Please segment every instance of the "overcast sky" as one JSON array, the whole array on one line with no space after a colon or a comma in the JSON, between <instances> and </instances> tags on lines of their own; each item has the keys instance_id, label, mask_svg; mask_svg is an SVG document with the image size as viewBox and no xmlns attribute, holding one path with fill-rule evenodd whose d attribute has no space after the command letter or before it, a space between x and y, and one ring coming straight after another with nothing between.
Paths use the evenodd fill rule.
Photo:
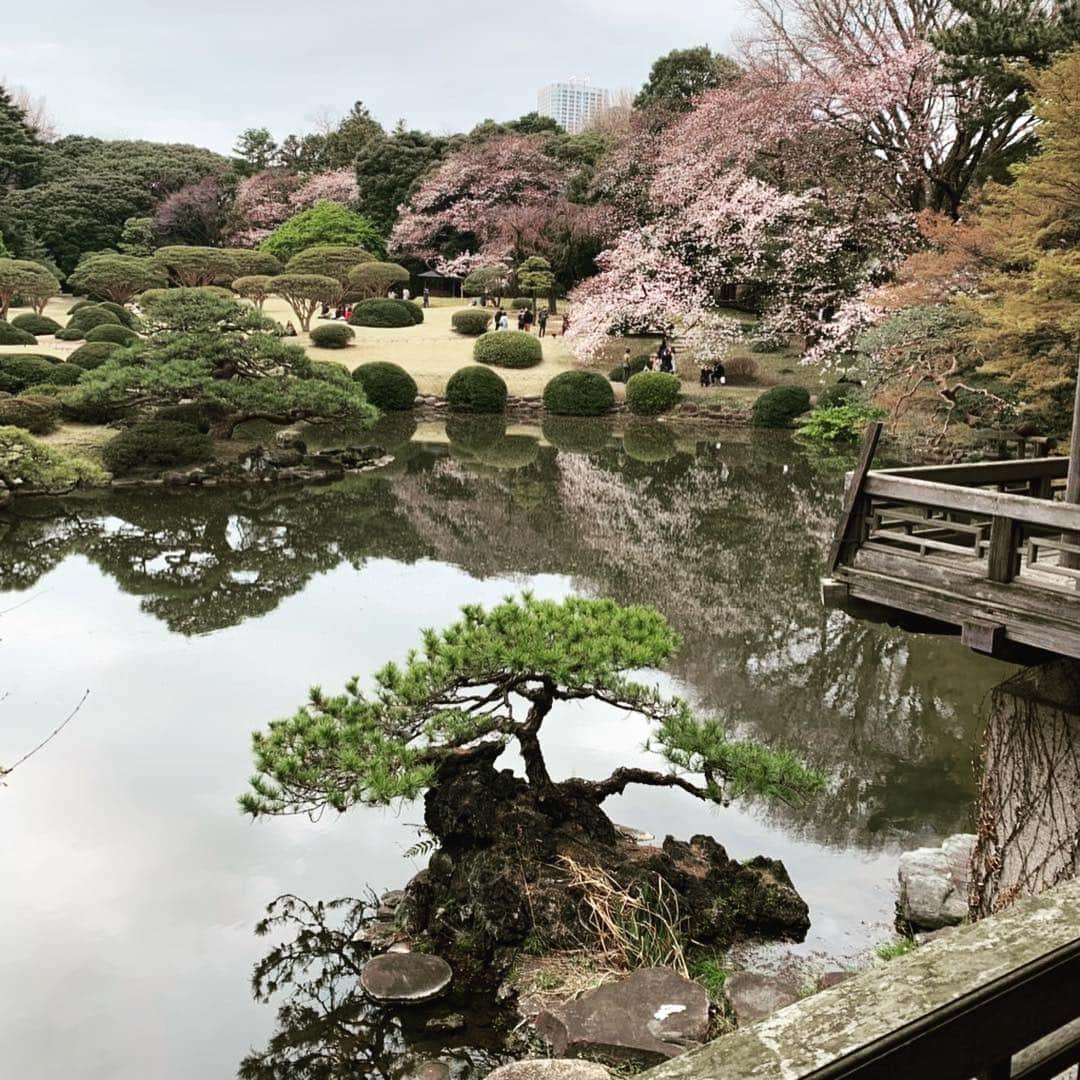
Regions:
<instances>
[{"instance_id":1,"label":"overcast sky","mask_svg":"<svg viewBox=\"0 0 1080 1080\"><path fill-rule=\"evenodd\" d=\"M571 75L590 76L595 84L614 89L639 87L655 57L673 48L706 43L723 52L743 15L738 0L561 0L529 4L470 4L455 0L181 0L164 4L141 0L58 1L23 5L4 17L0 51L0 80L44 96L60 132L198 143L227 153L241 129L266 125L278 138L309 129L319 113L344 113L357 98L388 128L403 116L410 126L442 132L466 130L482 118L510 119L535 108L538 87Z\"/></svg>"}]
</instances>

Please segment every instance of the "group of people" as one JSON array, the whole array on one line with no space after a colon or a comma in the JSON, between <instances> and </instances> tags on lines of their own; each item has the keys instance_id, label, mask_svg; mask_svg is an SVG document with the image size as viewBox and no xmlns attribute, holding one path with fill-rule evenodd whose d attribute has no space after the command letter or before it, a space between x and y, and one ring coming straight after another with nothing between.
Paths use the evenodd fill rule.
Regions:
<instances>
[{"instance_id":1,"label":"group of people","mask_svg":"<svg viewBox=\"0 0 1080 1080\"><path fill-rule=\"evenodd\" d=\"M653 371L675 374L675 351L668 342L666 338L662 338L658 347L645 362L642 370ZM631 373L632 363L630 349L626 348L623 355L623 382L627 380Z\"/></svg>"},{"instance_id":2,"label":"group of people","mask_svg":"<svg viewBox=\"0 0 1080 1080\"><path fill-rule=\"evenodd\" d=\"M352 304L339 305L335 307L332 314L329 305L325 301L322 305L319 316L320 319L328 319L349 321L353 312Z\"/></svg>"},{"instance_id":3,"label":"group of people","mask_svg":"<svg viewBox=\"0 0 1080 1080\"><path fill-rule=\"evenodd\" d=\"M534 325L536 324L539 337L545 337L549 315L549 310L545 307L535 314L530 307L519 310L517 318L517 330L531 333ZM509 314L500 306L496 307L494 314L493 328L497 331L510 329L510 323Z\"/></svg>"}]
</instances>

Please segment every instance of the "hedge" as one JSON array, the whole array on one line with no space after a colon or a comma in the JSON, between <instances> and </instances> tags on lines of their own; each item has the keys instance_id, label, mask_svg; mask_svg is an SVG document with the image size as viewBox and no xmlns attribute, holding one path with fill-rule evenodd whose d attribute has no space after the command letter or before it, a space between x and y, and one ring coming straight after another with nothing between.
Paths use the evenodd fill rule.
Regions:
<instances>
[{"instance_id":1,"label":"hedge","mask_svg":"<svg viewBox=\"0 0 1080 1080\"><path fill-rule=\"evenodd\" d=\"M482 366L469 366L460 369L451 376L447 384L446 397L451 408L474 413L500 413L505 410L508 393L506 383L494 372Z\"/></svg>"},{"instance_id":2,"label":"hedge","mask_svg":"<svg viewBox=\"0 0 1080 1080\"><path fill-rule=\"evenodd\" d=\"M681 393L681 381L676 375L661 372L643 371L631 376L626 385L626 402L631 411L639 415L657 415L674 407Z\"/></svg>"},{"instance_id":3,"label":"hedge","mask_svg":"<svg viewBox=\"0 0 1080 1080\"><path fill-rule=\"evenodd\" d=\"M36 339L33 334L14 325L4 320L0 320L0 345L37 345Z\"/></svg>"},{"instance_id":4,"label":"hedge","mask_svg":"<svg viewBox=\"0 0 1080 1080\"><path fill-rule=\"evenodd\" d=\"M67 315L72 315L79 310L85 307L96 306L96 302L88 299L82 299L73 304L72 306L67 309Z\"/></svg>"},{"instance_id":5,"label":"hedge","mask_svg":"<svg viewBox=\"0 0 1080 1080\"><path fill-rule=\"evenodd\" d=\"M310 339L313 346L321 348L336 349L347 348L356 335L351 326L341 322L335 322L318 326L310 331Z\"/></svg>"},{"instance_id":6,"label":"hedge","mask_svg":"<svg viewBox=\"0 0 1080 1080\"><path fill-rule=\"evenodd\" d=\"M45 434L53 430L60 416L60 404L57 398L33 394L22 396L0 399L0 426L15 426L26 430L33 434Z\"/></svg>"},{"instance_id":7,"label":"hedge","mask_svg":"<svg viewBox=\"0 0 1080 1080\"><path fill-rule=\"evenodd\" d=\"M752 409L751 420L752 425L757 427L778 428L790 426L793 420L810 408L810 394L805 388L793 386L777 386L767 391L756 400Z\"/></svg>"},{"instance_id":8,"label":"hedge","mask_svg":"<svg viewBox=\"0 0 1080 1080\"><path fill-rule=\"evenodd\" d=\"M615 397L610 382L597 372L582 370L572 370L561 373L548 382L543 393L544 410L552 414L564 416L595 417L611 411L615 404Z\"/></svg>"},{"instance_id":9,"label":"hedge","mask_svg":"<svg viewBox=\"0 0 1080 1080\"><path fill-rule=\"evenodd\" d=\"M53 335L61 328L61 324L46 316L33 313L24 313L10 319L10 325L34 336L42 336Z\"/></svg>"},{"instance_id":10,"label":"hedge","mask_svg":"<svg viewBox=\"0 0 1080 1080\"><path fill-rule=\"evenodd\" d=\"M68 356L68 362L86 370L93 370L102 364L122 347L116 343L109 341L96 341L85 343Z\"/></svg>"},{"instance_id":11,"label":"hedge","mask_svg":"<svg viewBox=\"0 0 1080 1080\"><path fill-rule=\"evenodd\" d=\"M353 325L381 328L400 328L415 325L416 321L412 313L402 301L383 298L374 298L361 301L354 306L349 322Z\"/></svg>"},{"instance_id":12,"label":"hedge","mask_svg":"<svg viewBox=\"0 0 1080 1080\"><path fill-rule=\"evenodd\" d=\"M370 362L358 366L352 373L352 377L361 384L370 403L383 410L392 411L404 411L412 408L417 394L417 385L409 373L398 365L387 362Z\"/></svg>"},{"instance_id":13,"label":"hedge","mask_svg":"<svg viewBox=\"0 0 1080 1080\"><path fill-rule=\"evenodd\" d=\"M85 340L89 343L110 343L125 347L135 343L139 338L135 332L125 326L109 324L102 324L89 329L85 334Z\"/></svg>"},{"instance_id":14,"label":"hedge","mask_svg":"<svg viewBox=\"0 0 1080 1080\"><path fill-rule=\"evenodd\" d=\"M91 329L97 326L107 324L123 326L121 319L112 311L108 309L102 304L98 304L79 309L70 319L68 324L68 328L76 328L82 331L84 335Z\"/></svg>"},{"instance_id":15,"label":"hedge","mask_svg":"<svg viewBox=\"0 0 1080 1080\"><path fill-rule=\"evenodd\" d=\"M454 331L465 336L478 336L485 333L492 316L488 311L480 308L471 308L455 312L451 318L451 324Z\"/></svg>"},{"instance_id":16,"label":"hedge","mask_svg":"<svg viewBox=\"0 0 1080 1080\"><path fill-rule=\"evenodd\" d=\"M137 471L155 471L165 468L187 465L210 460L213 456L212 439L192 425L168 420L154 419L137 424L118 435L103 446L101 453L106 466L115 475L122 476Z\"/></svg>"},{"instance_id":17,"label":"hedge","mask_svg":"<svg viewBox=\"0 0 1080 1080\"><path fill-rule=\"evenodd\" d=\"M538 338L524 331L492 331L484 334L477 339L474 346L473 357L476 362L517 369L531 367L541 363L543 356L541 343Z\"/></svg>"},{"instance_id":18,"label":"hedge","mask_svg":"<svg viewBox=\"0 0 1080 1080\"><path fill-rule=\"evenodd\" d=\"M68 341L76 341L83 340L84 334L82 329L76 326L69 325L59 330L55 333L55 337L59 340Z\"/></svg>"},{"instance_id":19,"label":"hedge","mask_svg":"<svg viewBox=\"0 0 1080 1080\"><path fill-rule=\"evenodd\" d=\"M103 301L95 306L113 313L119 319L121 324L129 329L134 330L138 321L133 313L122 305L109 301Z\"/></svg>"},{"instance_id":20,"label":"hedge","mask_svg":"<svg viewBox=\"0 0 1080 1080\"><path fill-rule=\"evenodd\" d=\"M59 362L56 359L35 354L0 354L0 391L16 394L32 386L47 384L57 386L74 385L82 375L82 369L72 364Z\"/></svg>"},{"instance_id":21,"label":"hedge","mask_svg":"<svg viewBox=\"0 0 1080 1080\"><path fill-rule=\"evenodd\" d=\"M608 445L614 432L613 422L591 418L571 417L550 415L543 418L542 431L545 439L559 450L567 452L588 453L599 451Z\"/></svg>"}]
</instances>

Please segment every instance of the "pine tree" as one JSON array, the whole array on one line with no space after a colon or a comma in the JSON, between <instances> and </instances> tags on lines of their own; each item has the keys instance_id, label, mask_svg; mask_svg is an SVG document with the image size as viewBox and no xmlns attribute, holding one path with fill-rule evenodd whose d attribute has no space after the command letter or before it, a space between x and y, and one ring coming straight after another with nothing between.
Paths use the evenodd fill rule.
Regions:
<instances>
[{"instance_id":1,"label":"pine tree","mask_svg":"<svg viewBox=\"0 0 1080 1080\"><path fill-rule=\"evenodd\" d=\"M0 188L25 187L35 182L41 158L41 150L34 132L27 123L24 111L19 107L5 87L0 84Z\"/></svg>"}]
</instances>

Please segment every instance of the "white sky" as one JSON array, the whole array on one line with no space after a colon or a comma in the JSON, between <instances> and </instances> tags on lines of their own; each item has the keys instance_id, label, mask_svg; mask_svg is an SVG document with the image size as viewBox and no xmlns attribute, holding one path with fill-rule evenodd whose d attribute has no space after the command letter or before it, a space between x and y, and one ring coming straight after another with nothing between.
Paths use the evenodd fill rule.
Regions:
<instances>
[{"instance_id":1,"label":"white sky","mask_svg":"<svg viewBox=\"0 0 1080 1080\"><path fill-rule=\"evenodd\" d=\"M469 4L456 0L183 0L178 4L128 0L58 0L50 4L13 5L0 16L0 80L43 96L62 134L75 133L197 143L226 153L243 128L267 125L277 137L309 129L319 112L343 113L359 98L387 128L403 116L410 126L442 132L467 130L482 118L510 119L535 108L538 88L571 75L588 76L600 87L638 89L654 59L668 50L704 44L724 52L743 15L737 0L560 0L512 5Z\"/></svg>"}]
</instances>

